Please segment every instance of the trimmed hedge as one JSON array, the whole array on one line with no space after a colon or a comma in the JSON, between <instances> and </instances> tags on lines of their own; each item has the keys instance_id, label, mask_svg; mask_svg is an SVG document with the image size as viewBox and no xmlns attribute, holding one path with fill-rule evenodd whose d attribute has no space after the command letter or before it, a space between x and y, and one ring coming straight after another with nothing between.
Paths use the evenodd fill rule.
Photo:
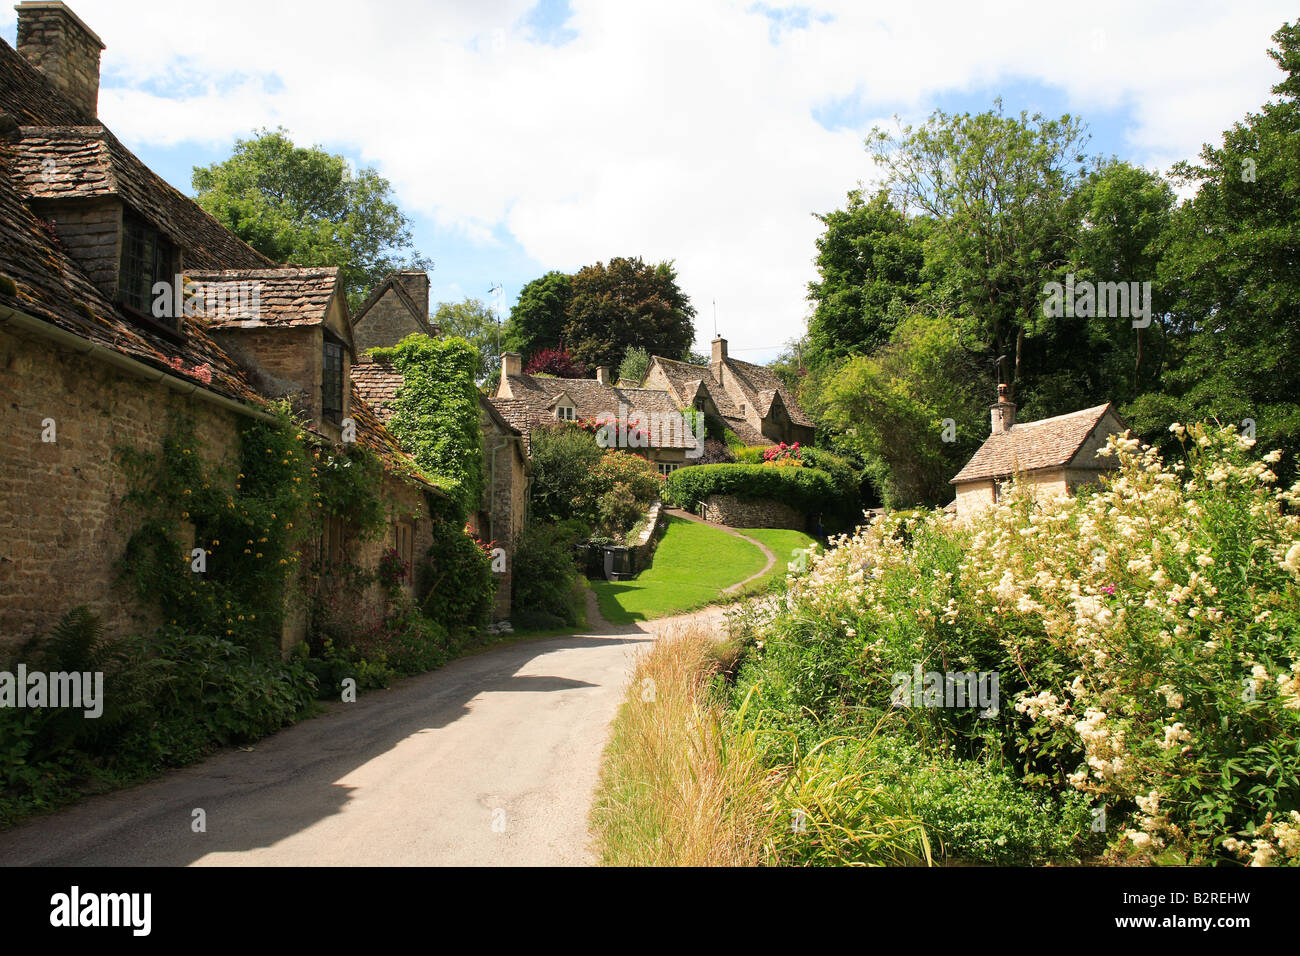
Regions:
<instances>
[{"instance_id":1,"label":"trimmed hedge","mask_svg":"<svg viewBox=\"0 0 1300 956\"><path fill-rule=\"evenodd\" d=\"M665 487L665 495L678 506L690 510L709 495L731 495L744 500L775 499L807 513L819 513L838 500L840 495L831 476L824 471L806 467L781 467L746 464L718 464L692 466L679 469L668 477Z\"/></svg>"}]
</instances>

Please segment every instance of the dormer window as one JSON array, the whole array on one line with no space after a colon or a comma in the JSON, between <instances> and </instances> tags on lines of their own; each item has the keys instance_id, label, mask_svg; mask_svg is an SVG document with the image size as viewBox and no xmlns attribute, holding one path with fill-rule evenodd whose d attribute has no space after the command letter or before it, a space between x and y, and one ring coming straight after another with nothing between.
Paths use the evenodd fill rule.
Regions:
<instances>
[{"instance_id":1,"label":"dormer window","mask_svg":"<svg viewBox=\"0 0 1300 956\"><path fill-rule=\"evenodd\" d=\"M556 416L558 420L565 421L576 421L576 410L573 406L567 405L559 405L556 410Z\"/></svg>"},{"instance_id":2,"label":"dormer window","mask_svg":"<svg viewBox=\"0 0 1300 956\"><path fill-rule=\"evenodd\" d=\"M336 423L340 422L343 416L343 346L337 343L326 341L324 345L322 373L322 413L324 418Z\"/></svg>"},{"instance_id":3,"label":"dormer window","mask_svg":"<svg viewBox=\"0 0 1300 956\"><path fill-rule=\"evenodd\" d=\"M146 318L153 318L154 289L155 283L173 283L179 266L179 259L176 248L155 229L143 221L131 216L123 216L121 255L117 298L122 304ZM180 328L181 320L172 306L176 298L173 290L164 317L159 321L174 330Z\"/></svg>"}]
</instances>

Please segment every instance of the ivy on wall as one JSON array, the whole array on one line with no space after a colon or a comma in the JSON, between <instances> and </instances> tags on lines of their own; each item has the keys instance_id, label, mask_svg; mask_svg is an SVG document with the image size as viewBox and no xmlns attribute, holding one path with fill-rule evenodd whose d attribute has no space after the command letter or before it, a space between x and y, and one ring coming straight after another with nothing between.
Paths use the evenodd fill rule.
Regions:
<instances>
[{"instance_id":1,"label":"ivy on wall","mask_svg":"<svg viewBox=\"0 0 1300 956\"><path fill-rule=\"evenodd\" d=\"M416 332L394 346L372 350L371 354L379 360L389 362L403 375L403 384L394 403L394 413L387 425L420 466L432 474L452 495L458 507L457 520L461 520L478 507L483 497L483 462L478 390L474 378L478 352L463 338L436 339Z\"/></svg>"},{"instance_id":2,"label":"ivy on wall","mask_svg":"<svg viewBox=\"0 0 1300 956\"><path fill-rule=\"evenodd\" d=\"M126 545L120 569L142 599L159 605L167 621L190 633L221 637L260 653L278 652L286 602L302 596L291 593L304 543L320 535L322 519L329 514L345 517L352 539L371 537L385 526L387 515L382 496L383 466L372 452L357 445L336 451L299 427L282 405L273 421L241 421L236 466L209 465L191 419L175 415L157 453L122 446L116 452L131 484L123 503L138 522Z\"/></svg>"}]
</instances>

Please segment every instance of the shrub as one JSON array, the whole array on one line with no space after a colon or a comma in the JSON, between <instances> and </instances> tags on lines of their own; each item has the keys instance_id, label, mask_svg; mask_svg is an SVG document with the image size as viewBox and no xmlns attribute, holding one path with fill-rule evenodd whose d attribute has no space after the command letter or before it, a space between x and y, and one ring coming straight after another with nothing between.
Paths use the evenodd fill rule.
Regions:
<instances>
[{"instance_id":1,"label":"shrub","mask_svg":"<svg viewBox=\"0 0 1300 956\"><path fill-rule=\"evenodd\" d=\"M580 523L574 521L557 524L534 522L529 524L516 542L513 558L512 599L514 625L529 629L553 628L576 625L580 619L577 603L583 596L574 559L574 548L586 530Z\"/></svg>"},{"instance_id":2,"label":"shrub","mask_svg":"<svg viewBox=\"0 0 1300 956\"><path fill-rule=\"evenodd\" d=\"M822 720L836 726L859 726L890 713L892 676L913 668L999 672L1003 705L989 720L953 707L901 709L899 735L934 753L1005 768L1026 793L1052 791L1064 807L1081 798L1108 808L1110 854L1162 862L1300 863L1300 515L1300 484L1274 492L1276 452L1252 460L1252 441L1231 430L1175 426L1174 433L1187 439L1187 462L1171 465L1133 439L1113 437L1105 450L1118 458L1119 470L1076 498L1035 498L1015 484L970 528L942 512L886 515L814 560L810 575L790 578L789 611L778 613L742 672L741 687L762 682L787 720ZM965 788L945 785L937 809L957 833ZM994 787L985 796L1010 810L1013 800ZM981 833L962 831L973 846L987 843Z\"/></svg>"},{"instance_id":3,"label":"shrub","mask_svg":"<svg viewBox=\"0 0 1300 956\"><path fill-rule=\"evenodd\" d=\"M571 425L559 424L550 427L533 429L531 447L533 463L533 479L531 488L532 514L538 521L561 521L580 515L581 509L574 504L575 493L584 487L590 474L604 454L593 435Z\"/></svg>"},{"instance_id":4,"label":"shrub","mask_svg":"<svg viewBox=\"0 0 1300 956\"><path fill-rule=\"evenodd\" d=\"M650 363L650 356L646 349L636 346L632 346L627 349L618 370L618 380L629 380L640 384L644 379L648 371Z\"/></svg>"},{"instance_id":5,"label":"shrub","mask_svg":"<svg viewBox=\"0 0 1300 956\"><path fill-rule=\"evenodd\" d=\"M589 370L586 364L576 359L565 349L544 348L534 353L530 358L525 370L527 374L541 374L550 375L560 378L578 379L588 377Z\"/></svg>"},{"instance_id":6,"label":"shrub","mask_svg":"<svg viewBox=\"0 0 1300 956\"><path fill-rule=\"evenodd\" d=\"M588 475L582 489L575 497L574 505L582 515L588 516L601 531L613 537L623 537L661 493L663 482L654 465L645 458L629 452L611 450L606 452Z\"/></svg>"},{"instance_id":7,"label":"shrub","mask_svg":"<svg viewBox=\"0 0 1300 956\"><path fill-rule=\"evenodd\" d=\"M709 438L705 441L703 451L700 457L689 463L693 465L728 464L737 461L730 448L723 442L716 439Z\"/></svg>"},{"instance_id":8,"label":"shrub","mask_svg":"<svg viewBox=\"0 0 1300 956\"><path fill-rule=\"evenodd\" d=\"M785 468L745 464L697 465L679 469L669 476L666 483L666 495L678 506L693 510L700 501L712 495L733 495L746 500L771 499L782 501L801 511L818 512L836 500L837 494L833 481L828 473L812 468Z\"/></svg>"},{"instance_id":9,"label":"shrub","mask_svg":"<svg viewBox=\"0 0 1300 956\"><path fill-rule=\"evenodd\" d=\"M472 634L487 626L491 617L495 585L492 575L490 547L479 542L457 523L445 515L435 515L433 519L433 542L426 554L427 563L423 577L425 587L421 607L426 616L456 638Z\"/></svg>"}]
</instances>

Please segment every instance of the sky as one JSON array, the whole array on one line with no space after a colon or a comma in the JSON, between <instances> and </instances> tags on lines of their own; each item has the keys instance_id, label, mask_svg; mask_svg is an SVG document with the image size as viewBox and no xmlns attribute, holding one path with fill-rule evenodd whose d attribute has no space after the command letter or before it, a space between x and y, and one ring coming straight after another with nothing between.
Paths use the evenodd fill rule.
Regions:
<instances>
[{"instance_id":1,"label":"sky","mask_svg":"<svg viewBox=\"0 0 1300 956\"><path fill-rule=\"evenodd\" d=\"M568 272L619 255L671 261L697 312L697 351L706 351L716 328L734 356L766 363L804 331L820 224L812 214L841 207L850 188L879 181L863 143L871 127L923 121L932 110L981 112L1000 96L1007 113L1074 114L1089 124L1091 151L1159 170L1187 158L1265 101L1279 74L1266 53L1272 32L1297 13L1288 2L1108 2L1060 5L1037 2L830 2L801 6L717 0L485 0L453 2L410 0L225 0L217 5L169 0L73 0L68 4L106 43L101 66L100 119L161 176L191 195L191 169L227 158L236 139L263 127L284 127L299 145L319 145L385 177L412 223L417 248L433 260L432 302L479 298L508 312L524 284L554 268ZM0 35L14 45L17 15L8 11Z\"/></svg>"}]
</instances>

